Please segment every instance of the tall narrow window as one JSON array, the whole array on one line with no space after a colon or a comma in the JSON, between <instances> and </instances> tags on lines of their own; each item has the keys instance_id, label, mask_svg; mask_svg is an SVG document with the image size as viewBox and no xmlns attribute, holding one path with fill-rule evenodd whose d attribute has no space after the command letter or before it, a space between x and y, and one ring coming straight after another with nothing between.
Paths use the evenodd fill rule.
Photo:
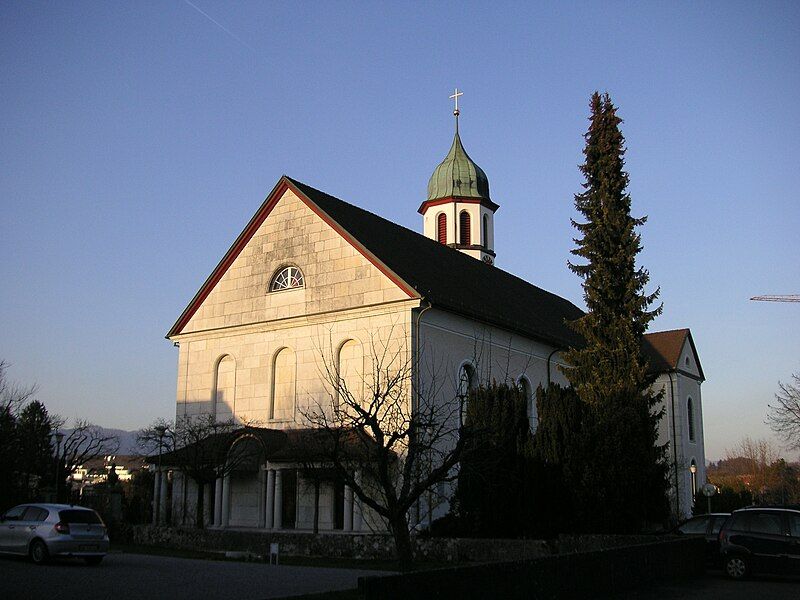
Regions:
<instances>
[{"instance_id":1,"label":"tall narrow window","mask_svg":"<svg viewBox=\"0 0 800 600\"><path fill-rule=\"evenodd\" d=\"M459 218L460 236L459 240L461 245L471 245L470 218L470 214L466 211L461 211Z\"/></svg>"},{"instance_id":2,"label":"tall narrow window","mask_svg":"<svg viewBox=\"0 0 800 600\"><path fill-rule=\"evenodd\" d=\"M289 348L282 348L275 357L273 365L272 392L272 402L270 414L270 419L281 420L288 420L294 417L296 369L295 353Z\"/></svg>"},{"instance_id":3,"label":"tall narrow window","mask_svg":"<svg viewBox=\"0 0 800 600\"><path fill-rule=\"evenodd\" d=\"M359 343L353 340L348 340L340 347L337 365L340 389L337 392L339 402L346 402L362 404L363 399L363 357L361 347Z\"/></svg>"},{"instance_id":4,"label":"tall narrow window","mask_svg":"<svg viewBox=\"0 0 800 600\"><path fill-rule=\"evenodd\" d=\"M475 368L470 364L464 364L461 368L459 373L458 396L461 406L459 411L462 425L466 420L467 406L470 392L475 389L476 383Z\"/></svg>"},{"instance_id":5,"label":"tall narrow window","mask_svg":"<svg viewBox=\"0 0 800 600\"><path fill-rule=\"evenodd\" d=\"M229 355L225 355L218 360L214 376L213 404L213 411L217 422L222 422L231 420L234 416L235 382L235 360Z\"/></svg>"},{"instance_id":6,"label":"tall narrow window","mask_svg":"<svg viewBox=\"0 0 800 600\"><path fill-rule=\"evenodd\" d=\"M482 244L485 248L489 249L488 230L488 215L484 214L483 217L483 233Z\"/></svg>"},{"instance_id":7,"label":"tall narrow window","mask_svg":"<svg viewBox=\"0 0 800 600\"><path fill-rule=\"evenodd\" d=\"M533 434L538 427L538 413L534 395L532 391L532 387L527 377L522 376L519 381L519 386L527 404L530 429Z\"/></svg>"},{"instance_id":8,"label":"tall narrow window","mask_svg":"<svg viewBox=\"0 0 800 600\"><path fill-rule=\"evenodd\" d=\"M440 213L437 217L437 239L439 243L446 244L447 242L447 218L444 213Z\"/></svg>"},{"instance_id":9,"label":"tall narrow window","mask_svg":"<svg viewBox=\"0 0 800 600\"><path fill-rule=\"evenodd\" d=\"M687 408L688 430L689 441L694 443L695 439L695 422L694 413L693 402L690 397L687 402Z\"/></svg>"}]
</instances>

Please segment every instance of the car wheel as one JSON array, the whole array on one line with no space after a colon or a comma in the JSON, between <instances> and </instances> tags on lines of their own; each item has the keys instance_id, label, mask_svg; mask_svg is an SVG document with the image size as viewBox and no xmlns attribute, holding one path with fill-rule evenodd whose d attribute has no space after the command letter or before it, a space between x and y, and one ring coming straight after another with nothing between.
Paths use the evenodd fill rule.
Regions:
<instances>
[{"instance_id":1,"label":"car wheel","mask_svg":"<svg viewBox=\"0 0 800 600\"><path fill-rule=\"evenodd\" d=\"M85 561L87 565L94 566L98 565L102 562L103 558L103 556L93 556L89 557L85 557L84 560Z\"/></svg>"},{"instance_id":2,"label":"car wheel","mask_svg":"<svg viewBox=\"0 0 800 600\"><path fill-rule=\"evenodd\" d=\"M745 558L738 556L729 556L725 562L725 569L726 573L730 578L738 580L745 578L748 574L748 564Z\"/></svg>"},{"instance_id":3,"label":"car wheel","mask_svg":"<svg viewBox=\"0 0 800 600\"><path fill-rule=\"evenodd\" d=\"M49 559L49 553L46 544L41 540L37 539L32 542L30 548L30 557L33 563L40 565L47 563Z\"/></svg>"}]
</instances>

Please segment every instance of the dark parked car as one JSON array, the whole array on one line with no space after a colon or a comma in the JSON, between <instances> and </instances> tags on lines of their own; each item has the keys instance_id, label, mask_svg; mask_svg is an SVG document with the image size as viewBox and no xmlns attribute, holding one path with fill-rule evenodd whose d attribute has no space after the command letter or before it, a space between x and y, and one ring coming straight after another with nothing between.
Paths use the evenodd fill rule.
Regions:
<instances>
[{"instance_id":1,"label":"dark parked car","mask_svg":"<svg viewBox=\"0 0 800 600\"><path fill-rule=\"evenodd\" d=\"M700 535L704 536L706 543L706 560L709 565L720 565L719 533L724 523L730 515L730 513L712 513L693 517L684 521L668 533L683 535Z\"/></svg>"},{"instance_id":2,"label":"dark parked car","mask_svg":"<svg viewBox=\"0 0 800 600\"><path fill-rule=\"evenodd\" d=\"M88 564L99 564L108 550L109 544L106 528L98 514L94 510L78 506L58 504L26 504L14 507L0 517L0 552L29 556L34 563L41 564L47 562L50 557L62 556L83 558Z\"/></svg>"},{"instance_id":3,"label":"dark parked car","mask_svg":"<svg viewBox=\"0 0 800 600\"><path fill-rule=\"evenodd\" d=\"M752 573L793 574L800 574L800 510L793 508L763 507L747 507L733 512L722 528L719 535L721 555L727 575L735 579L741 579Z\"/></svg>"}]
</instances>

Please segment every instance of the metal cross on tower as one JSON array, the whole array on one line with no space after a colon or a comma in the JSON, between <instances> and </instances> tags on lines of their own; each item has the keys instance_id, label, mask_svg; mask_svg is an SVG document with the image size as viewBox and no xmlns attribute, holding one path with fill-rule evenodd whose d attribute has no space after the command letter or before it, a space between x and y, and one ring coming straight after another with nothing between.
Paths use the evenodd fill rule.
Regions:
<instances>
[{"instance_id":1,"label":"metal cross on tower","mask_svg":"<svg viewBox=\"0 0 800 600\"><path fill-rule=\"evenodd\" d=\"M463 95L463 92L459 92L457 88L455 88L455 91L453 95L449 96L450 99L454 99L455 103L454 116L458 117L460 113L458 106L458 98Z\"/></svg>"}]
</instances>

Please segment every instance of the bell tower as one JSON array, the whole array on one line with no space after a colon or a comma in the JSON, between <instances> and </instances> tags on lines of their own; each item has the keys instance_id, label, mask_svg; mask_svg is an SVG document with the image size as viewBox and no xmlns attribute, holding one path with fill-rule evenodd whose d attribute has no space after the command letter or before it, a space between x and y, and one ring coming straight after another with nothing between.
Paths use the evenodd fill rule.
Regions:
<instances>
[{"instance_id":1,"label":"bell tower","mask_svg":"<svg viewBox=\"0 0 800 600\"><path fill-rule=\"evenodd\" d=\"M455 100L455 136L451 147L445 158L437 167L429 180L427 200L422 203L417 211L423 215L424 235L492 265L495 259L493 226L494 216L499 206L490 199L488 179L483 171L467 154L460 139L458 98L464 93L457 90L450 98Z\"/></svg>"}]
</instances>

